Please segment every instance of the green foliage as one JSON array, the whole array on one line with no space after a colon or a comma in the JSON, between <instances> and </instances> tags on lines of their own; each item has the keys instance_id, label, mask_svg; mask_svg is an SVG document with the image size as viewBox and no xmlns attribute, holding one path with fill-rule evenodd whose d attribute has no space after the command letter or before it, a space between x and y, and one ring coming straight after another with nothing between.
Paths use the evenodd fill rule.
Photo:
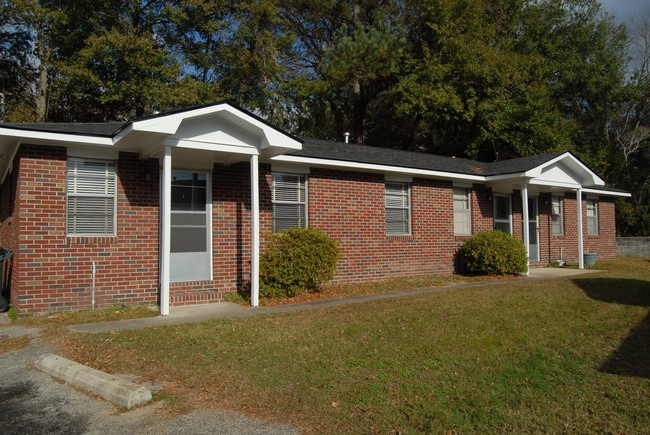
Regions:
<instances>
[{"instance_id":1,"label":"green foliage","mask_svg":"<svg viewBox=\"0 0 650 435\"><path fill-rule=\"evenodd\" d=\"M11 321L17 321L19 318L19 316L13 304L10 304L8 312L8 316Z\"/></svg>"},{"instance_id":2,"label":"green foliage","mask_svg":"<svg viewBox=\"0 0 650 435\"><path fill-rule=\"evenodd\" d=\"M460 253L463 259L465 267L468 271L474 273L495 275L514 274L525 272L527 267L527 257L525 248L522 242L511 235L498 230L484 231L477 234L466 240L460 249Z\"/></svg>"},{"instance_id":3,"label":"green foliage","mask_svg":"<svg viewBox=\"0 0 650 435\"><path fill-rule=\"evenodd\" d=\"M264 296L279 297L292 297L304 291L312 292L317 291L320 284L333 278L339 256L339 248L337 242L322 231L313 228L303 229L295 228L271 234L264 253L260 259L260 294Z\"/></svg>"}]
</instances>

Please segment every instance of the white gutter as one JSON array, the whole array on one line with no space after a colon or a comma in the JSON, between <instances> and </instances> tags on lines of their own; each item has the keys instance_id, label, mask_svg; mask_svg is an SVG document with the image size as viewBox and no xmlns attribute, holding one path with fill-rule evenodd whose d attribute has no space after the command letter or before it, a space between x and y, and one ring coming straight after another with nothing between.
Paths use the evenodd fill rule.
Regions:
<instances>
[{"instance_id":1,"label":"white gutter","mask_svg":"<svg viewBox=\"0 0 650 435\"><path fill-rule=\"evenodd\" d=\"M585 188L583 188L582 191L584 193L597 194L603 196L624 197L632 197L631 193L625 192L613 192L613 191Z\"/></svg>"},{"instance_id":2,"label":"white gutter","mask_svg":"<svg viewBox=\"0 0 650 435\"><path fill-rule=\"evenodd\" d=\"M107 137L61 133L5 128L0 128L0 136L11 137L16 138L22 142L33 141L43 141L51 144L52 142L77 143L88 145L98 145L111 146L114 144L112 138Z\"/></svg>"}]
</instances>

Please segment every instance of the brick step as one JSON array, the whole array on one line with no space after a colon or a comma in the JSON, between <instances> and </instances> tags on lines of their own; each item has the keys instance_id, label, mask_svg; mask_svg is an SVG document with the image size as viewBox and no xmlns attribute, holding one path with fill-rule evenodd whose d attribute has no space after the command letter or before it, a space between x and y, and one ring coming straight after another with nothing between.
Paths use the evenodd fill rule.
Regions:
<instances>
[{"instance_id":1,"label":"brick step","mask_svg":"<svg viewBox=\"0 0 650 435\"><path fill-rule=\"evenodd\" d=\"M170 306L194 305L218 302L223 302L224 298L224 293L217 290L202 290L194 291L190 290L176 291L171 290L170 299Z\"/></svg>"}]
</instances>

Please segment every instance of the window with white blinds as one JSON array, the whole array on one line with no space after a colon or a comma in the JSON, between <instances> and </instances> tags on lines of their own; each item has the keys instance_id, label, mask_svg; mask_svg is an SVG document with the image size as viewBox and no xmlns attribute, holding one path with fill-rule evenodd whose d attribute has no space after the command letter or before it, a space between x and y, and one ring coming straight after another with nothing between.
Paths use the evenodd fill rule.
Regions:
<instances>
[{"instance_id":1,"label":"window with white blinds","mask_svg":"<svg viewBox=\"0 0 650 435\"><path fill-rule=\"evenodd\" d=\"M454 218L454 231L456 235L471 235L471 220L470 197L470 191L468 188L456 187L453 190Z\"/></svg>"},{"instance_id":2,"label":"window with white blinds","mask_svg":"<svg viewBox=\"0 0 650 435\"><path fill-rule=\"evenodd\" d=\"M409 187L409 183L395 182L385 182L385 203L386 225L386 233L390 235L409 235L411 230L410 221L410 216L411 212L410 208Z\"/></svg>"},{"instance_id":3,"label":"window with white blinds","mask_svg":"<svg viewBox=\"0 0 650 435\"><path fill-rule=\"evenodd\" d=\"M70 158L68 162L67 177L67 235L110 236L115 235L116 221L116 162L88 160L75 158Z\"/></svg>"},{"instance_id":4,"label":"window with white blinds","mask_svg":"<svg viewBox=\"0 0 650 435\"><path fill-rule=\"evenodd\" d=\"M596 199L586 199L587 223L587 231L588 235L598 236L598 205Z\"/></svg>"},{"instance_id":5,"label":"window with white blinds","mask_svg":"<svg viewBox=\"0 0 650 435\"><path fill-rule=\"evenodd\" d=\"M273 173L273 180L272 196L273 208L273 231L280 231L291 228L307 228L307 222L306 175L292 174Z\"/></svg>"},{"instance_id":6,"label":"window with white blinds","mask_svg":"<svg viewBox=\"0 0 650 435\"><path fill-rule=\"evenodd\" d=\"M554 235L563 235L563 198L560 196L552 195L551 200L551 205L552 207L551 211L552 233Z\"/></svg>"}]
</instances>

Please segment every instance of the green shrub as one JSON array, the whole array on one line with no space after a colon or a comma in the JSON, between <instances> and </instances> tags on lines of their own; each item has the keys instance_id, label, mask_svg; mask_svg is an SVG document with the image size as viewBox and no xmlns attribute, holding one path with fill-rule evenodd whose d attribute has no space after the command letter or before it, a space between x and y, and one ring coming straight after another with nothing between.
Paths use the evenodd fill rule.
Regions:
<instances>
[{"instance_id":1,"label":"green shrub","mask_svg":"<svg viewBox=\"0 0 650 435\"><path fill-rule=\"evenodd\" d=\"M260 259L260 292L261 296L282 297L292 297L304 291L314 292L318 290L319 284L331 280L334 275L339 257L339 248L336 241L323 232L312 228L306 229L291 229L271 234Z\"/></svg>"},{"instance_id":2,"label":"green shrub","mask_svg":"<svg viewBox=\"0 0 650 435\"><path fill-rule=\"evenodd\" d=\"M478 233L465 241L460 250L465 268L469 272L473 273L493 275L514 274L525 272L527 267L527 255L524 244L512 235L498 230L492 231L485 231Z\"/></svg>"}]
</instances>

